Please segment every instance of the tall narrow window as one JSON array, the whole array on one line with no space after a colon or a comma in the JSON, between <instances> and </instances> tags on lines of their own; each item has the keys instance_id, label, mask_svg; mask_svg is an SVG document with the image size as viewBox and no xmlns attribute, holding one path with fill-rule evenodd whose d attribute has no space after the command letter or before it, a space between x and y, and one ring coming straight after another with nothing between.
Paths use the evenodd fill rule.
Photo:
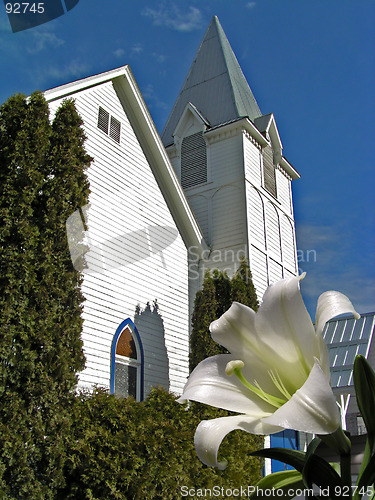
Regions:
<instances>
[{"instance_id":1,"label":"tall narrow window","mask_svg":"<svg viewBox=\"0 0 375 500\"><path fill-rule=\"evenodd\" d=\"M275 167L272 148L271 146L266 146L263 150L263 174L264 188L276 198L277 197L276 182L276 176Z\"/></svg>"},{"instance_id":2,"label":"tall narrow window","mask_svg":"<svg viewBox=\"0 0 375 500\"><path fill-rule=\"evenodd\" d=\"M131 396L138 400L143 400L143 351L140 338L136 328L130 319L126 319L118 328L114 337L112 345L111 362L111 392L120 397L126 397Z\"/></svg>"},{"instance_id":3,"label":"tall narrow window","mask_svg":"<svg viewBox=\"0 0 375 500\"><path fill-rule=\"evenodd\" d=\"M203 132L199 132L186 137L182 140L181 151L181 184L183 188L188 188L207 182L207 161L206 144L203 136Z\"/></svg>"}]
</instances>

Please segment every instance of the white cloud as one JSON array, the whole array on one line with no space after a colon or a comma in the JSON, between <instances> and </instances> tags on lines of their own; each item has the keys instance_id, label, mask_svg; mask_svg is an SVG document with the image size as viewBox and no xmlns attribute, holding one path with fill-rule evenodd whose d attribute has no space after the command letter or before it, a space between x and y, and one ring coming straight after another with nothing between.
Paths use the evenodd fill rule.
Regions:
<instances>
[{"instance_id":1,"label":"white cloud","mask_svg":"<svg viewBox=\"0 0 375 500\"><path fill-rule=\"evenodd\" d=\"M51 79L60 82L62 84L67 82L73 78L77 79L85 77L90 72L90 67L87 63L83 63L76 60L74 60L69 63L62 66L49 66L42 69L40 67L35 73L31 74L30 79L35 86L42 86L47 81Z\"/></svg>"},{"instance_id":2,"label":"white cloud","mask_svg":"<svg viewBox=\"0 0 375 500\"><path fill-rule=\"evenodd\" d=\"M360 253L356 252L351 245L352 231L343 223L336 223L334 227L314 225L297 226L297 241L299 257L299 273L306 271L307 275L301 286L306 305L311 314L315 313L316 302L320 294L329 290L335 290L343 293L349 297L357 311L362 313L375 311L375 280L371 273L371 265Z\"/></svg>"},{"instance_id":3,"label":"white cloud","mask_svg":"<svg viewBox=\"0 0 375 500\"><path fill-rule=\"evenodd\" d=\"M256 6L256 2L254 1L250 1L252 2L248 2L246 5L247 8L251 9L255 7Z\"/></svg>"},{"instance_id":4,"label":"white cloud","mask_svg":"<svg viewBox=\"0 0 375 500\"><path fill-rule=\"evenodd\" d=\"M130 55L133 57L137 56L143 52L143 47L141 43L137 43L133 45L130 50Z\"/></svg>"},{"instance_id":5,"label":"white cloud","mask_svg":"<svg viewBox=\"0 0 375 500\"><path fill-rule=\"evenodd\" d=\"M145 100L149 108L153 108L155 107L161 109L167 109L168 107L166 103L160 100L158 96L155 92L154 88L152 84L147 85L141 89L143 97Z\"/></svg>"},{"instance_id":6,"label":"white cloud","mask_svg":"<svg viewBox=\"0 0 375 500\"><path fill-rule=\"evenodd\" d=\"M144 9L141 14L152 19L154 25L159 26L165 26L172 29L183 32L189 32L201 28L202 24L202 15L200 10L193 6L189 6L189 10L185 11L180 10L173 2L162 2L156 9L148 7Z\"/></svg>"},{"instance_id":7,"label":"white cloud","mask_svg":"<svg viewBox=\"0 0 375 500\"><path fill-rule=\"evenodd\" d=\"M58 47L64 44L66 42L62 39L57 37L55 33L43 30L39 29L41 30L36 30L31 32L31 40L29 40L27 45L26 50L29 54L34 54L39 52L47 48L53 47L54 48Z\"/></svg>"},{"instance_id":8,"label":"white cloud","mask_svg":"<svg viewBox=\"0 0 375 500\"><path fill-rule=\"evenodd\" d=\"M152 55L158 63L162 63L166 61L167 58L168 57L162 54L154 53Z\"/></svg>"},{"instance_id":9,"label":"white cloud","mask_svg":"<svg viewBox=\"0 0 375 500\"><path fill-rule=\"evenodd\" d=\"M121 57L125 54L125 50L121 48L116 49L113 53L115 56L116 57L120 58Z\"/></svg>"}]
</instances>

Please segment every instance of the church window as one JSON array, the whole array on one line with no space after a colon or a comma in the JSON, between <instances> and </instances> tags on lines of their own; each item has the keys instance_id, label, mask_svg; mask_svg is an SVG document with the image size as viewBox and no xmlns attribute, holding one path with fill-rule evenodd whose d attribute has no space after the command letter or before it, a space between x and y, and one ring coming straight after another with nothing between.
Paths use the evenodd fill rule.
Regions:
<instances>
[{"instance_id":1,"label":"church window","mask_svg":"<svg viewBox=\"0 0 375 500\"><path fill-rule=\"evenodd\" d=\"M199 132L183 138L181 148L181 184L184 189L188 188L207 182L207 159L206 144L203 136L203 132Z\"/></svg>"},{"instance_id":2,"label":"church window","mask_svg":"<svg viewBox=\"0 0 375 500\"><path fill-rule=\"evenodd\" d=\"M121 122L112 116L103 108L99 107L97 127L109 136L118 143L120 143L121 126Z\"/></svg>"},{"instance_id":3,"label":"church window","mask_svg":"<svg viewBox=\"0 0 375 500\"><path fill-rule=\"evenodd\" d=\"M276 174L272 148L271 146L266 146L263 150L263 176L264 188L271 194L276 198L277 197L276 182Z\"/></svg>"},{"instance_id":4,"label":"church window","mask_svg":"<svg viewBox=\"0 0 375 500\"><path fill-rule=\"evenodd\" d=\"M111 362L111 392L120 397L126 397L131 396L138 400L143 400L143 351L140 338L136 328L129 318L123 322L118 328L114 337L112 345Z\"/></svg>"}]
</instances>

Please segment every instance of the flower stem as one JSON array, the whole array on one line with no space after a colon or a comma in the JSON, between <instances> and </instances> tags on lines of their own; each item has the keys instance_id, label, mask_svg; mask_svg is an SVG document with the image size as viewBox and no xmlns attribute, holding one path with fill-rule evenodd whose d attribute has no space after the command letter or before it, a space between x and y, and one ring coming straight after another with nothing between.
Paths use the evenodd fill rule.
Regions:
<instances>
[{"instance_id":1,"label":"flower stem","mask_svg":"<svg viewBox=\"0 0 375 500\"><path fill-rule=\"evenodd\" d=\"M341 478L344 486L348 488L348 492L347 498L352 500L351 469L351 442L348 436L344 432L340 426L334 433L327 435L319 435L320 439L340 456L340 460Z\"/></svg>"},{"instance_id":2,"label":"flower stem","mask_svg":"<svg viewBox=\"0 0 375 500\"><path fill-rule=\"evenodd\" d=\"M348 487L347 493L348 492L347 498L352 500L352 492L351 469L351 455L350 453L348 454L342 454L340 455L340 459L341 477L343 482L343 486Z\"/></svg>"}]
</instances>

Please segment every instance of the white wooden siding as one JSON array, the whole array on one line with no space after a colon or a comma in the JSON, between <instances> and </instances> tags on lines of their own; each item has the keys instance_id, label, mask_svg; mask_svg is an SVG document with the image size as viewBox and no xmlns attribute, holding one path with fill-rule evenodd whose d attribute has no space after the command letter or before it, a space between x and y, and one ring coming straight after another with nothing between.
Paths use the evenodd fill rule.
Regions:
<instances>
[{"instance_id":1,"label":"white wooden siding","mask_svg":"<svg viewBox=\"0 0 375 500\"><path fill-rule=\"evenodd\" d=\"M283 269L280 263L276 262L274 259L270 258L268 259L269 277L269 284L275 283L276 282L283 278Z\"/></svg>"},{"instance_id":2,"label":"white wooden siding","mask_svg":"<svg viewBox=\"0 0 375 500\"><path fill-rule=\"evenodd\" d=\"M295 248L294 225L293 223L286 215L282 214L280 218L281 234L282 248L283 262L285 266L292 272L296 272L296 255Z\"/></svg>"},{"instance_id":3,"label":"white wooden siding","mask_svg":"<svg viewBox=\"0 0 375 500\"><path fill-rule=\"evenodd\" d=\"M84 349L87 360L86 368L80 376L80 385L97 384L108 387L110 378L110 353L112 340L118 326L126 318L132 319L138 328L145 354L145 395L152 386L160 384L177 393L181 393L188 374L189 330L187 251L150 168L111 82L79 92L75 96L77 109L84 121L84 126L87 137L86 149L95 160L88 172L91 190L88 220L92 251L87 256L89 269L85 274L82 290L85 296L83 335ZM119 145L96 127L99 105L121 122L121 140ZM60 102L50 104L51 113L55 112ZM152 313L155 299L158 305L157 312ZM151 310L146 321L149 303ZM138 306L142 314L135 314ZM102 260L97 259L101 252Z\"/></svg>"},{"instance_id":4,"label":"white wooden siding","mask_svg":"<svg viewBox=\"0 0 375 500\"><path fill-rule=\"evenodd\" d=\"M266 289L268 285L268 274L267 257L265 253L259 249L254 246L251 246L250 262L250 266L252 274L254 285L256 289L258 299L261 300Z\"/></svg>"},{"instance_id":5,"label":"white wooden siding","mask_svg":"<svg viewBox=\"0 0 375 500\"><path fill-rule=\"evenodd\" d=\"M244 175L242 141L242 135L239 131L238 135L232 137L226 138L218 142L210 143L208 147L209 156L208 157L211 179L215 187L217 187L238 181L243 179Z\"/></svg>"},{"instance_id":6,"label":"white wooden siding","mask_svg":"<svg viewBox=\"0 0 375 500\"><path fill-rule=\"evenodd\" d=\"M212 199L212 234L211 243L213 248L222 248L231 247L245 243L246 222L244 218L244 212L245 202L243 190L236 186L230 186L221 187L214 195Z\"/></svg>"},{"instance_id":7,"label":"white wooden siding","mask_svg":"<svg viewBox=\"0 0 375 500\"><path fill-rule=\"evenodd\" d=\"M291 206L292 206L291 201L291 191L290 187L291 181L287 178L283 172L276 168L277 197L278 201L281 203L281 207L283 211L289 215L293 214L292 213Z\"/></svg>"},{"instance_id":8,"label":"white wooden siding","mask_svg":"<svg viewBox=\"0 0 375 500\"><path fill-rule=\"evenodd\" d=\"M270 201L266 201L265 206L266 235L266 242L267 250L277 261L281 261L281 248L279 220L278 212L276 208Z\"/></svg>"},{"instance_id":9,"label":"white wooden siding","mask_svg":"<svg viewBox=\"0 0 375 500\"><path fill-rule=\"evenodd\" d=\"M244 160L245 164L245 174L246 180L250 181L254 185L258 187L262 185L261 157L261 153L259 150L251 141L246 135L243 135Z\"/></svg>"},{"instance_id":10,"label":"white wooden siding","mask_svg":"<svg viewBox=\"0 0 375 500\"><path fill-rule=\"evenodd\" d=\"M206 196L202 195L191 195L189 198L190 207L191 207L199 224L204 236L207 243L210 243L211 238L210 237L209 219L211 215L209 213L209 201Z\"/></svg>"},{"instance_id":11,"label":"white wooden siding","mask_svg":"<svg viewBox=\"0 0 375 500\"><path fill-rule=\"evenodd\" d=\"M250 240L253 244L254 241L258 247L264 250L266 249L265 228L265 224L264 205L261 194L260 195L259 191L250 185L247 185L248 207L248 223L250 236Z\"/></svg>"}]
</instances>

